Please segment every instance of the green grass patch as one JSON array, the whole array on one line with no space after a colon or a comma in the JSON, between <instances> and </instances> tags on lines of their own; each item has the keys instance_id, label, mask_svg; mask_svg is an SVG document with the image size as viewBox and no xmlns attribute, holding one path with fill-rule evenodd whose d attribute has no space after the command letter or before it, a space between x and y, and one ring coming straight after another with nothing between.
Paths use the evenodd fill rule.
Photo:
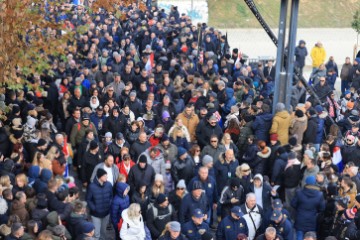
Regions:
<instances>
[{"instance_id":1,"label":"green grass patch","mask_svg":"<svg viewBox=\"0 0 360 240\"><path fill-rule=\"evenodd\" d=\"M350 28L353 15L357 9L360 9L360 0L300 0L299 19L298 18L300 28L315 28L319 27L324 28ZM208 0L209 12L209 25L219 28L259 28L261 27L243 0ZM272 28L278 28L280 5L280 0L254 0L255 3L259 11L265 20Z\"/></svg>"}]
</instances>

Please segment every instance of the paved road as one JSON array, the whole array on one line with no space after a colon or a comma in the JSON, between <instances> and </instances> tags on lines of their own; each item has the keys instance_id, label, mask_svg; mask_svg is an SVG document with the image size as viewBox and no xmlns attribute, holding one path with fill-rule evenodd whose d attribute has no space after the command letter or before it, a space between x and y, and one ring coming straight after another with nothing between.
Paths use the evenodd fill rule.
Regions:
<instances>
[{"instance_id":1,"label":"paved road","mask_svg":"<svg viewBox=\"0 0 360 240\"><path fill-rule=\"evenodd\" d=\"M326 60L331 56L334 56L335 62L338 64L339 72L346 57L353 57L353 50L356 43L356 33L352 28L337 29L331 28L323 29L325 28L319 29L316 28L312 29L298 29L297 38L297 42L301 39L306 41L309 54L312 48L317 41L322 42L327 54ZM257 58L261 56L265 56L276 57L276 47L263 29L222 29L222 34L227 31L229 44L231 48L239 48L242 52L247 54L251 58ZM306 60L307 67L304 70L304 75L307 79L311 72L311 59L309 55ZM340 81L338 78L336 85L336 90L340 89ZM278 32L277 29L272 29L277 37Z\"/></svg>"}]
</instances>

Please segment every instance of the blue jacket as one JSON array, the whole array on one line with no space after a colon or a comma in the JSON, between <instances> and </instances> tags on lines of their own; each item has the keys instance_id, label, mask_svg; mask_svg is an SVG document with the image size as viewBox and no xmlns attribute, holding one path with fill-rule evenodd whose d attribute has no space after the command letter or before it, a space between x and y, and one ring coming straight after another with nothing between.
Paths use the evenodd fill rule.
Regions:
<instances>
[{"instance_id":1,"label":"blue jacket","mask_svg":"<svg viewBox=\"0 0 360 240\"><path fill-rule=\"evenodd\" d=\"M239 165L237 160L235 159L235 160L230 162L228 165L224 159L224 163L220 163L222 162L220 160L215 163L214 166L215 173L217 185L218 194L220 195L225 186L228 185L229 182L232 177L235 177L235 174L237 166ZM221 155L220 158L222 157Z\"/></svg>"},{"instance_id":2,"label":"blue jacket","mask_svg":"<svg viewBox=\"0 0 360 240\"><path fill-rule=\"evenodd\" d=\"M282 185L283 179L282 173L283 173L285 168L287 164L288 153L285 152L277 156L277 157L275 160L273 167L271 179L271 182L276 184L278 185Z\"/></svg>"},{"instance_id":3,"label":"blue jacket","mask_svg":"<svg viewBox=\"0 0 360 240\"><path fill-rule=\"evenodd\" d=\"M198 175L193 178L192 178L187 186L188 190L188 192L191 192L192 190L193 185L194 181L200 181L202 184L203 188L205 191L210 206L210 208L212 203L217 203L218 201L217 187L215 179L211 176L209 175L206 181L204 182L201 181Z\"/></svg>"},{"instance_id":4,"label":"blue jacket","mask_svg":"<svg viewBox=\"0 0 360 240\"><path fill-rule=\"evenodd\" d=\"M203 223L199 225L195 225L192 220L190 220L183 225L181 229L182 234L184 234L188 239L195 240L201 240L202 238L201 233L200 235L199 230L200 232L204 231L205 232L209 230L209 227L207 223L203 222Z\"/></svg>"},{"instance_id":5,"label":"blue jacket","mask_svg":"<svg viewBox=\"0 0 360 240\"><path fill-rule=\"evenodd\" d=\"M253 123L252 124L252 129L257 140L262 140L266 142L269 142L269 133L272 123L273 115L270 113L263 113L258 115L257 115Z\"/></svg>"},{"instance_id":6,"label":"blue jacket","mask_svg":"<svg viewBox=\"0 0 360 240\"><path fill-rule=\"evenodd\" d=\"M127 208L129 207L130 203L129 197L128 195L124 196L124 193L127 188L129 188L128 184L122 182L118 182L115 186L115 195L111 205L111 212L110 210L111 221L114 226L118 226L117 225L121 217L122 211Z\"/></svg>"},{"instance_id":7,"label":"blue jacket","mask_svg":"<svg viewBox=\"0 0 360 240\"><path fill-rule=\"evenodd\" d=\"M285 218L281 219L283 220L278 224L277 224L274 222L273 222L269 225L275 228L278 235L282 236L284 240L292 240L294 239L293 228L291 221L285 217Z\"/></svg>"},{"instance_id":8,"label":"blue jacket","mask_svg":"<svg viewBox=\"0 0 360 240\"><path fill-rule=\"evenodd\" d=\"M226 88L225 92L226 94L226 101L224 105L225 106L222 106L223 115L226 115L230 113L231 109L232 106L236 104L236 101L234 97L234 90L231 88Z\"/></svg>"},{"instance_id":9,"label":"blue jacket","mask_svg":"<svg viewBox=\"0 0 360 240\"><path fill-rule=\"evenodd\" d=\"M274 211L272 207L270 209L266 209L268 210L264 213L262 220L262 225L265 226L269 226L272 221L271 220L271 216L273 212ZM285 218L290 219L290 213L284 208L282 208L281 211L283 215L283 217L287 217Z\"/></svg>"},{"instance_id":10,"label":"blue jacket","mask_svg":"<svg viewBox=\"0 0 360 240\"><path fill-rule=\"evenodd\" d=\"M295 58L296 64L299 68L303 68L305 65L305 59L308 54L307 48L305 47L300 47L301 43L304 43L305 45L305 41L301 40L299 42L299 47L298 45L295 49L295 54L296 60Z\"/></svg>"},{"instance_id":11,"label":"blue jacket","mask_svg":"<svg viewBox=\"0 0 360 240\"><path fill-rule=\"evenodd\" d=\"M185 196L182 201L181 204L179 212L179 222L182 224L186 222L191 220L191 217L193 213L194 209L201 209L204 214L207 214L209 210L209 205L207 197L204 193L202 193L199 199L194 199L191 193L190 193L186 195Z\"/></svg>"},{"instance_id":12,"label":"blue jacket","mask_svg":"<svg viewBox=\"0 0 360 240\"><path fill-rule=\"evenodd\" d=\"M40 177L36 179L34 184L33 186L37 194L38 193L45 193L45 192L48 188L47 183L48 185L48 181L51 179L52 175L52 172L48 169L45 168L41 170Z\"/></svg>"},{"instance_id":13,"label":"blue jacket","mask_svg":"<svg viewBox=\"0 0 360 240\"><path fill-rule=\"evenodd\" d=\"M112 186L110 182L106 182L102 185L101 186L97 178L95 178L93 182L89 185L87 192L86 199L88 206L89 207L91 216L97 217L98 218L102 218L108 215L110 211L111 203L113 195L113 191Z\"/></svg>"},{"instance_id":14,"label":"blue jacket","mask_svg":"<svg viewBox=\"0 0 360 240\"><path fill-rule=\"evenodd\" d=\"M216 234L216 238L218 239L227 240L233 240L237 239L237 235L241 233L247 235L248 235L248 227L245 219L244 218L240 218L239 220L234 219L230 216L227 216L222 220L218 226Z\"/></svg>"},{"instance_id":15,"label":"blue jacket","mask_svg":"<svg viewBox=\"0 0 360 240\"><path fill-rule=\"evenodd\" d=\"M318 213L324 211L325 207L325 201L323 197L323 193L315 186L310 185L306 185L303 189L297 192L291 202L291 206L296 210L298 214L297 214L294 227L299 231L307 232L310 231L316 231L316 222L317 218L316 217Z\"/></svg>"}]
</instances>

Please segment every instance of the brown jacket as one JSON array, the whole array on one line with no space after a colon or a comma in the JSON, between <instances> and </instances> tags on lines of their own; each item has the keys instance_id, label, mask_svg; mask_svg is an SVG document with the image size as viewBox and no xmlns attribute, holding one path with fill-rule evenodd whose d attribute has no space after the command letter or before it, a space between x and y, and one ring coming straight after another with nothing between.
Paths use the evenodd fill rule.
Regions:
<instances>
[{"instance_id":1,"label":"brown jacket","mask_svg":"<svg viewBox=\"0 0 360 240\"><path fill-rule=\"evenodd\" d=\"M25 207L25 204L16 199L15 199L12 204L11 207L11 212L12 216L13 214L17 215L20 219L20 220L24 227L25 225L26 227L27 222L29 219L29 214Z\"/></svg>"},{"instance_id":2,"label":"brown jacket","mask_svg":"<svg viewBox=\"0 0 360 240\"><path fill-rule=\"evenodd\" d=\"M307 118L304 114L304 116L300 118L296 117L291 121L290 132L291 135L296 135L297 137L297 144L302 144L303 136L303 135L307 128Z\"/></svg>"},{"instance_id":3,"label":"brown jacket","mask_svg":"<svg viewBox=\"0 0 360 240\"><path fill-rule=\"evenodd\" d=\"M181 119L183 123L183 125L187 128L190 135L191 142L194 142L196 138L195 136L195 132L198 124L199 124L199 120L198 116L194 113L191 114L191 116L187 116L187 115L184 110L184 112L180 113L177 118Z\"/></svg>"},{"instance_id":4,"label":"brown jacket","mask_svg":"<svg viewBox=\"0 0 360 240\"><path fill-rule=\"evenodd\" d=\"M270 130L270 134L276 133L277 135L278 133L278 139L282 145L288 144L289 134L289 130L291 118L290 114L285 110L284 111L278 112L277 112L273 118L272 125Z\"/></svg>"}]
</instances>

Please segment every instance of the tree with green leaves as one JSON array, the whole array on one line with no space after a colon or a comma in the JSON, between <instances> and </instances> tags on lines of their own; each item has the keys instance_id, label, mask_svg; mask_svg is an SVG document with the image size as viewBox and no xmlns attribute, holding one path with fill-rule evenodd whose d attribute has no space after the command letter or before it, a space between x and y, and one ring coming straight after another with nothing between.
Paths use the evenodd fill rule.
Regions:
<instances>
[{"instance_id":1,"label":"tree with green leaves","mask_svg":"<svg viewBox=\"0 0 360 240\"><path fill-rule=\"evenodd\" d=\"M360 10L357 10L354 15L353 18L353 20L351 24L352 28L356 31L357 35L357 45L359 44L359 40L360 28Z\"/></svg>"}]
</instances>

